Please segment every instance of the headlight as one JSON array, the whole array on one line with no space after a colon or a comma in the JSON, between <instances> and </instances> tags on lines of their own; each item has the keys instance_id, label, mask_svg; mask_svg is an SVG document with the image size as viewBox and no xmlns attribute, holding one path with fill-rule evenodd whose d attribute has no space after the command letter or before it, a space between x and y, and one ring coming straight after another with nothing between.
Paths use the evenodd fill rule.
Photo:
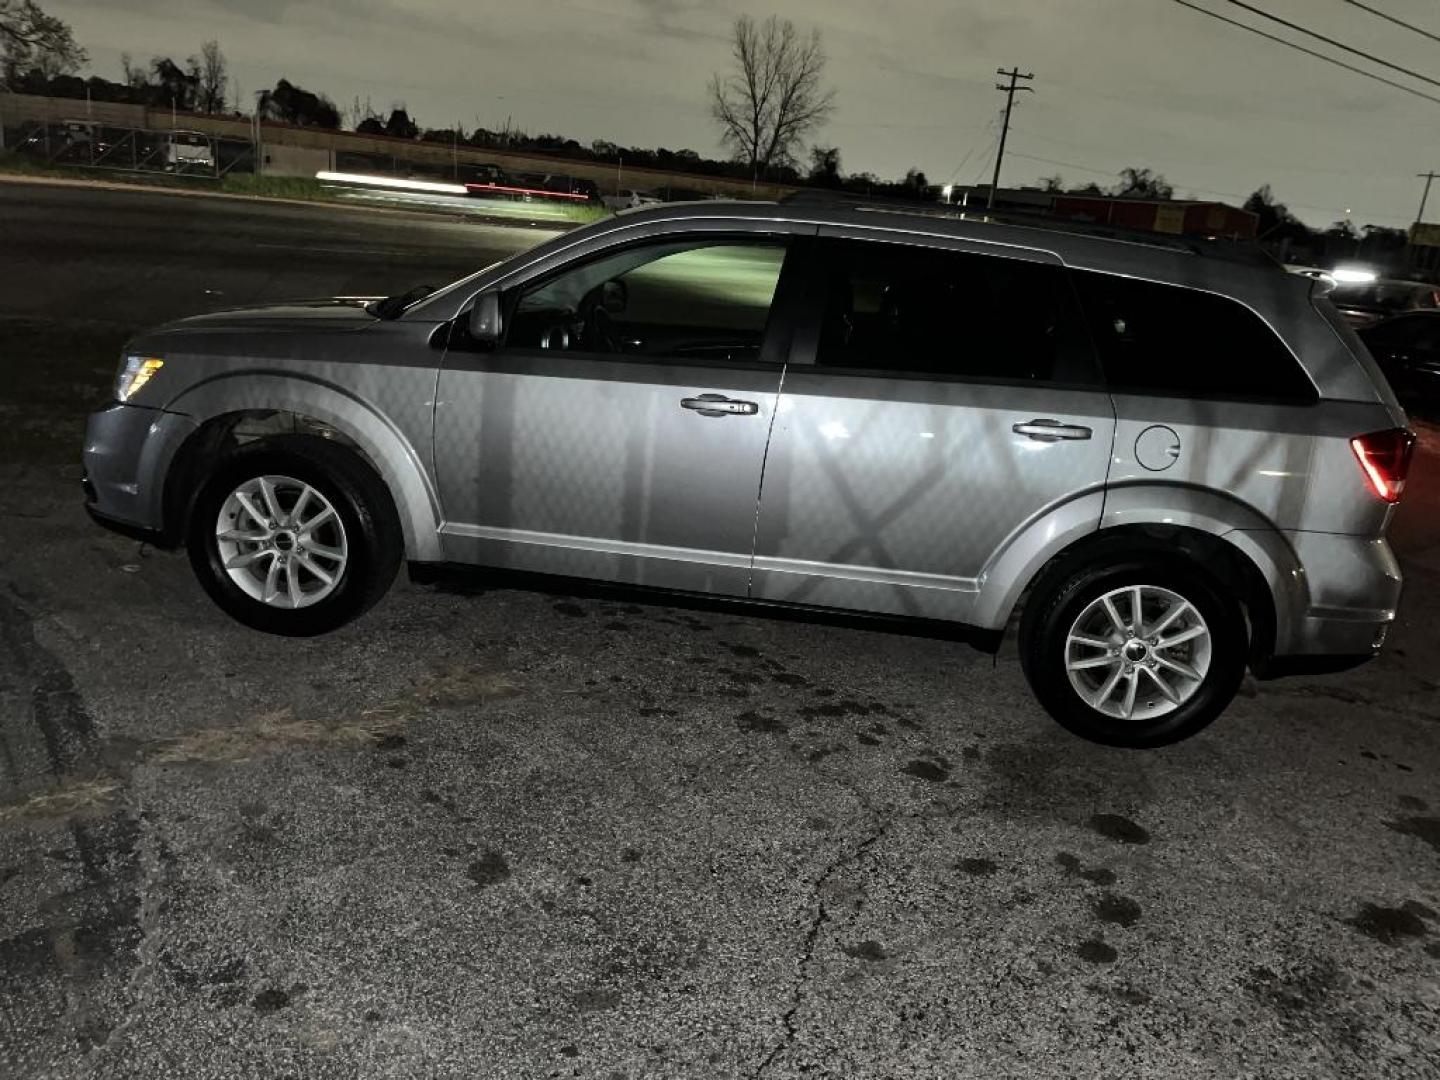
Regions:
<instances>
[{"instance_id":1,"label":"headlight","mask_svg":"<svg viewBox=\"0 0 1440 1080\"><path fill-rule=\"evenodd\" d=\"M125 402L140 390L163 366L164 361L157 358L134 356L127 356L117 378L115 393L117 401Z\"/></svg>"}]
</instances>

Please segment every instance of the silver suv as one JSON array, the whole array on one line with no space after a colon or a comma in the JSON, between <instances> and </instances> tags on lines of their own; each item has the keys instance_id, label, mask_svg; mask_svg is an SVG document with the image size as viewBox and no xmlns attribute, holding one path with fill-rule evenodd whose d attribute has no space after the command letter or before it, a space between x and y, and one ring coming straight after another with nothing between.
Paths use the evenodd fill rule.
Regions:
<instances>
[{"instance_id":1,"label":"silver suv","mask_svg":"<svg viewBox=\"0 0 1440 1080\"><path fill-rule=\"evenodd\" d=\"M991 648L1017 615L1022 665L1041 704L1072 732L1115 745L1162 745L1198 731L1230 702L1248 664L1259 676L1344 667L1375 655L1394 616L1402 578L1385 536L1412 452L1405 416L1368 354L1313 281L1219 244L1136 239L874 207L711 203L647 208L566 234L439 290L368 302L340 300L202 315L143 334L126 347L113 404L90 418L85 453L89 506L96 519L187 548L200 582L222 608L251 627L294 636L325 632L362 613L385 592L399 564L461 564L967 628Z\"/></svg>"}]
</instances>

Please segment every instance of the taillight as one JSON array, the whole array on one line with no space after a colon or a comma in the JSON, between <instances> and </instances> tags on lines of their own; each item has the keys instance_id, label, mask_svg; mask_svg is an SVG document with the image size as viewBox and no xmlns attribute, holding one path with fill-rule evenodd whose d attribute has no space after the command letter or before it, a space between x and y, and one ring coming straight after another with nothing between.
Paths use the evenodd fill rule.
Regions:
<instances>
[{"instance_id":1,"label":"taillight","mask_svg":"<svg viewBox=\"0 0 1440 1080\"><path fill-rule=\"evenodd\" d=\"M1412 456L1415 436L1406 429L1388 429L1351 438L1351 447L1374 492L1387 503L1396 503L1401 497Z\"/></svg>"}]
</instances>

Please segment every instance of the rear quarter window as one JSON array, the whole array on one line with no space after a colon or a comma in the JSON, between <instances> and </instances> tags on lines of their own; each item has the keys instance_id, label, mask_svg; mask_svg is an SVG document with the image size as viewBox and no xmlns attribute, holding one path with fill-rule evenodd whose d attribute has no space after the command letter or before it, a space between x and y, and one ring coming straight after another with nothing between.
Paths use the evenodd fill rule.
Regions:
<instances>
[{"instance_id":1,"label":"rear quarter window","mask_svg":"<svg viewBox=\"0 0 1440 1080\"><path fill-rule=\"evenodd\" d=\"M1231 298L1191 289L1093 272L1077 271L1072 273L1108 384L1115 389L1147 394L1196 398L1312 402L1319 397L1314 386L1286 345L1256 313Z\"/></svg>"}]
</instances>

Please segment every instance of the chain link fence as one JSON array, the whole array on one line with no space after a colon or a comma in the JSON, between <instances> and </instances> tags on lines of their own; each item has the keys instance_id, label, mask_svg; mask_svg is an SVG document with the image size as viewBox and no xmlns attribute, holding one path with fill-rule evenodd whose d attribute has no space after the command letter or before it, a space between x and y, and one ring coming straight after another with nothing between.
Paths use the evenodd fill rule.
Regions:
<instances>
[{"instance_id":1,"label":"chain link fence","mask_svg":"<svg viewBox=\"0 0 1440 1080\"><path fill-rule=\"evenodd\" d=\"M3 148L39 164L134 172L161 173L191 177L217 179L232 173L256 173L256 153L251 140L221 137L197 131L140 129L112 126L84 119L55 121L33 121L3 130Z\"/></svg>"}]
</instances>

